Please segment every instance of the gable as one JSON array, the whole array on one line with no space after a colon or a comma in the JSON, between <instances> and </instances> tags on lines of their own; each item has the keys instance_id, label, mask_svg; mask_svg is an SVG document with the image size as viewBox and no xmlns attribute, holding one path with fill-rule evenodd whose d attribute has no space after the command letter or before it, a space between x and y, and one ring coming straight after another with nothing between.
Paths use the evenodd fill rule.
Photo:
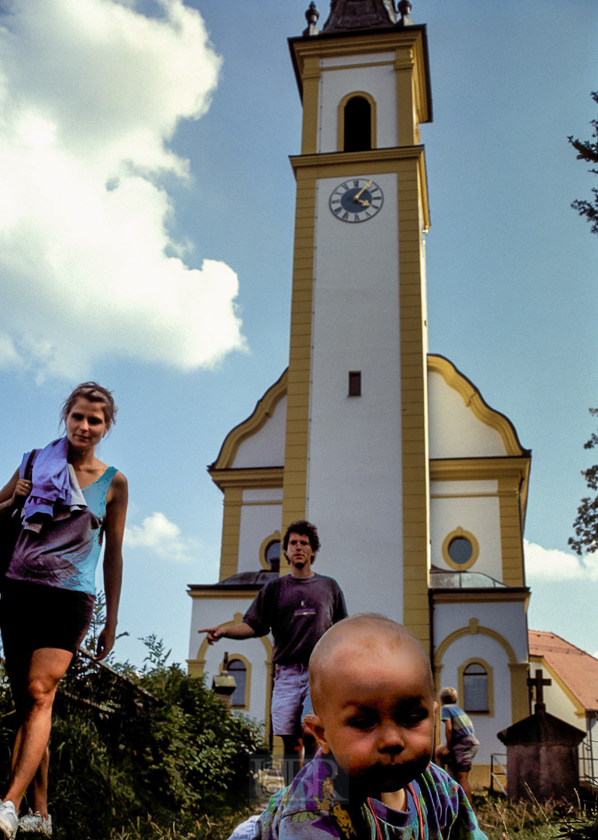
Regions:
<instances>
[{"instance_id":1,"label":"gable","mask_svg":"<svg viewBox=\"0 0 598 840\"><path fill-rule=\"evenodd\" d=\"M433 459L470 458L519 456L527 453L520 444L515 427L505 415L489 407L475 386L447 359L441 356L429 354L428 362L429 455Z\"/></svg>"}]
</instances>

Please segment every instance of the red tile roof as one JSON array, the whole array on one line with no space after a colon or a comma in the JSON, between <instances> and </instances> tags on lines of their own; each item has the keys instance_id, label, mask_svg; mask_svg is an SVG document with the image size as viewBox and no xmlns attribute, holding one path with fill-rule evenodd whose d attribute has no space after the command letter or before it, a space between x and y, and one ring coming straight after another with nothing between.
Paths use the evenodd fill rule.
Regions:
<instances>
[{"instance_id":1,"label":"red tile roof","mask_svg":"<svg viewBox=\"0 0 598 840\"><path fill-rule=\"evenodd\" d=\"M598 659L594 657L555 634L549 632L528 630L530 656L540 656L544 658L547 664L561 680L587 711L598 711Z\"/></svg>"}]
</instances>

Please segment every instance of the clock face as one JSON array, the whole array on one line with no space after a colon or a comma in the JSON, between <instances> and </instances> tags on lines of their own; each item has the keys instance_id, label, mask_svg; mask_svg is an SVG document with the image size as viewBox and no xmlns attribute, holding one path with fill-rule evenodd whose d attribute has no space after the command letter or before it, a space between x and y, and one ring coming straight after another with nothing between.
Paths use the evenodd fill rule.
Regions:
<instances>
[{"instance_id":1,"label":"clock face","mask_svg":"<svg viewBox=\"0 0 598 840\"><path fill-rule=\"evenodd\" d=\"M381 188L371 180L364 178L352 178L345 181L335 188L331 195L329 203L331 212L340 220L351 223L363 222L375 216L382 207L384 199Z\"/></svg>"}]
</instances>

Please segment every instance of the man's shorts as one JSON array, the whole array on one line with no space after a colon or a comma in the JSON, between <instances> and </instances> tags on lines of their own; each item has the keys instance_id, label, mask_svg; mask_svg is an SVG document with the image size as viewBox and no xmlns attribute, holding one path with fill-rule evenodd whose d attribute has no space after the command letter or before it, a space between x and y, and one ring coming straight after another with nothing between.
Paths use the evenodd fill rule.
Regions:
<instances>
[{"instance_id":1,"label":"man's shorts","mask_svg":"<svg viewBox=\"0 0 598 840\"><path fill-rule=\"evenodd\" d=\"M469 772L472 767L472 762L478 750L479 743L458 744L453 747L448 757L448 767L451 774L458 772Z\"/></svg>"},{"instance_id":2,"label":"man's shorts","mask_svg":"<svg viewBox=\"0 0 598 840\"><path fill-rule=\"evenodd\" d=\"M293 665L276 665L272 701L272 722L274 735L282 736L299 735L301 731L301 722L307 714L314 713L309 692L308 665L291 664Z\"/></svg>"}]
</instances>

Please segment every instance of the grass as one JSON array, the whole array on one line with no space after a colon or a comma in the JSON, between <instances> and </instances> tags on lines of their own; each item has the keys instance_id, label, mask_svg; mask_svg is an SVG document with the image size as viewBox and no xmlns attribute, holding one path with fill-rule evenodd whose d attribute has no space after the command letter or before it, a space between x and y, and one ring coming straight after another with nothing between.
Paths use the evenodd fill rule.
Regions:
<instances>
[{"instance_id":1,"label":"grass","mask_svg":"<svg viewBox=\"0 0 598 840\"><path fill-rule=\"evenodd\" d=\"M598 814L598 806L595 798L591 797L582 802L578 797L577 807L548 802L542 804L532 797L528 802L510 802L502 797L485 792L473 794L473 803L480 826L490 840L549 840L555 838L574 840L598 840L598 826L596 822Z\"/></svg>"},{"instance_id":2,"label":"grass","mask_svg":"<svg viewBox=\"0 0 598 840\"><path fill-rule=\"evenodd\" d=\"M490 840L583 840L598 840L598 803L596 799L578 803L576 808L549 803L543 804L533 800L529 802L510 802L498 795L484 793L474 793L473 802L480 826ZM198 819L173 824L166 827L158 825L149 817L145 820L137 819L134 824L111 833L110 840L227 840L236 825L256 811L253 807L246 807L215 818L206 816Z\"/></svg>"}]
</instances>

